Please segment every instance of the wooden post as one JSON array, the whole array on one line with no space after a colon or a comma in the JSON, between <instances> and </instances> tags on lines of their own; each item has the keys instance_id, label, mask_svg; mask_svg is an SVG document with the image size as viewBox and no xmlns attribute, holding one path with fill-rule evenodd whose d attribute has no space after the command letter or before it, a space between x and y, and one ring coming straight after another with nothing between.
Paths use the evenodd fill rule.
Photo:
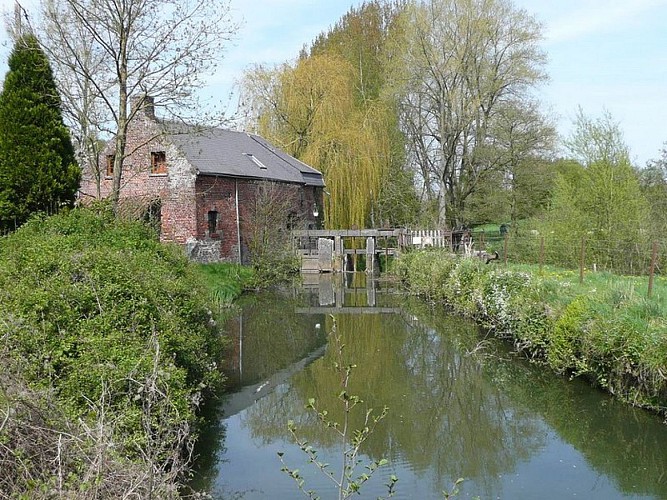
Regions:
<instances>
[{"instance_id":1,"label":"wooden post","mask_svg":"<svg viewBox=\"0 0 667 500\"><path fill-rule=\"evenodd\" d=\"M482 251L486 250L485 249L485 235L483 230L480 234L480 246L479 250Z\"/></svg>"},{"instance_id":2,"label":"wooden post","mask_svg":"<svg viewBox=\"0 0 667 500\"><path fill-rule=\"evenodd\" d=\"M504 243L504 264L507 265L508 263L508 245L509 233L507 233L505 234Z\"/></svg>"},{"instance_id":3,"label":"wooden post","mask_svg":"<svg viewBox=\"0 0 667 500\"><path fill-rule=\"evenodd\" d=\"M332 274L330 273L320 273L318 283L318 301L320 306L328 306L335 305L336 299L335 291Z\"/></svg>"},{"instance_id":4,"label":"wooden post","mask_svg":"<svg viewBox=\"0 0 667 500\"><path fill-rule=\"evenodd\" d=\"M542 274L542 270L544 259L544 236L542 236L541 239L540 243L539 262L539 270L540 274Z\"/></svg>"},{"instance_id":5,"label":"wooden post","mask_svg":"<svg viewBox=\"0 0 667 500\"><path fill-rule=\"evenodd\" d=\"M344 256L343 240L342 236L334 236L334 271L339 272L344 271L344 262L343 264Z\"/></svg>"},{"instance_id":6,"label":"wooden post","mask_svg":"<svg viewBox=\"0 0 667 500\"><path fill-rule=\"evenodd\" d=\"M367 306L370 307L376 307L377 302L376 299L376 289L375 287L376 281L367 277L366 282Z\"/></svg>"},{"instance_id":7,"label":"wooden post","mask_svg":"<svg viewBox=\"0 0 667 500\"><path fill-rule=\"evenodd\" d=\"M353 256L353 271L357 273L357 258L358 260L357 253L357 238L353 236L352 241L352 247L354 251Z\"/></svg>"},{"instance_id":8,"label":"wooden post","mask_svg":"<svg viewBox=\"0 0 667 500\"><path fill-rule=\"evenodd\" d=\"M366 273L370 273L372 276L375 272L375 249L376 247L375 242L375 238L371 236L372 237L367 237L366 242Z\"/></svg>"},{"instance_id":9,"label":"wooden post","mask_svg":"<svg viewBox=\"0 0 667 500\"><path fill-rule=\"evenodd\" d=\"M334 255L334 243L332 240L325 238L318 238L318 267L320 272L331 272L333 268L332 264Z\"/></svg>"},{"instance_id":10,"label":"wooden post","mask_svg":"<svg viewBox=\"0 0 667 500\"><path fill-rule=\"evenodd\" d=\"M656 264L658 251L658 242L654 240L653 244L651 261L649 274L648 293L647 295L650 300L652 294L653 284Z\"/></svg>"},{"instance_id":11,"label":"wooden post","mask_svg":"<svg viewBox=\"0 0 667 500\"><path fill-rule=\"evenodd\" d=\"M584 274L585 251L585 237L582 237L581 247L580 260L580 273L579 280L580 284L583 284Z\"/></svg>"}]
</instances>

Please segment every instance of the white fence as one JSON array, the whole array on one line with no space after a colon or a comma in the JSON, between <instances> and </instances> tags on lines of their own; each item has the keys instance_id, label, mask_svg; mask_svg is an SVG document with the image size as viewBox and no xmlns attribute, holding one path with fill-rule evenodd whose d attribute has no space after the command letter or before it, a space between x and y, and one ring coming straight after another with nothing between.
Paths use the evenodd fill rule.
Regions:
<instances>
[{"instance_id":1,"label":"white fence","mask_svg":"<svg viewBox=\"0 0 667 500\"><path fill-rule=\"evenodd\" d=\"M409 240L413 246L420 248L430 247L445 248L450 248L452 243L452 232L443 230L411 230Z\"/></svg>"}]
</instances>

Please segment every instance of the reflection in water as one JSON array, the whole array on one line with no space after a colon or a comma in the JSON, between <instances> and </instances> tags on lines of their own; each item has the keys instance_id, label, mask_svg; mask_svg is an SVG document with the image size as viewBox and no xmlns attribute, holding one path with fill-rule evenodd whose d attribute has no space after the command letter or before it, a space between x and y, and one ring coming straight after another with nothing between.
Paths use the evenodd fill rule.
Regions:
<instances>
[{"instance_id":1,"label":"reflection in water","mask_svg":"<svg viewBox=\"0 0 667 500\"><path fill-rule=\"evenodd\" d=\"M225 370L232 388L262 383L277 372L302 359L326 342L326 333L322 327L325 318L324 314L306 315L292 313L300 303L299 299L286 293L266 292L260 295L243 297L239 302L240 310L226 325L225 330L231 339L232 344Z\"/></svg>"},{"instance_id":2,"label":"reflection in water","mask_svg":"<svg viewBox=\"0 0 667 500\"><path fill-rule=\"evenodd\" d=\"M367 406L379 410L386 404L390 411L364 447L365 458L388 458L391 465L364 488L364 499L383 494L387 476L394 472L399 478L397 498L439 498L458 476L466 478L459 497L506 498L611 498L623 496L638 498L667 498L667 430L654 416L624 407L585 385L558 378L508 355L503 346L487 342L483 350L476 349L481 336L473 324L434 312L419 305L407 303L376 284L353 280L346 289L334 282L311 288L288 298L275 296L254 297L243 304L243 316L232 323L237 341L234 360L244 400L221 416L226 448L215 451L219 462L206 464L193 485L211 490L220 498L293 498L299 495L293 482L281 472L275 452L285 452L286 461L306 475L307 484L327 499L335 495L288 437L287 419L296 421L301 433L333 467L339 462L339 443L303 408L309 398L316 398L319 407L328 409L333 420L341 420L340 402L335 398L341 383L332 369L332 353L325 351L326 334L332 321L323 308L336 312L337 329L345 345L345 356L359 367L353 373L349 393L360 395ZM370 309L371 296L377 311L396 311L391 314L354 314L347 308ZM363 410L352 420L353 429L362 426Z\"/></svg>"}]
</instances>

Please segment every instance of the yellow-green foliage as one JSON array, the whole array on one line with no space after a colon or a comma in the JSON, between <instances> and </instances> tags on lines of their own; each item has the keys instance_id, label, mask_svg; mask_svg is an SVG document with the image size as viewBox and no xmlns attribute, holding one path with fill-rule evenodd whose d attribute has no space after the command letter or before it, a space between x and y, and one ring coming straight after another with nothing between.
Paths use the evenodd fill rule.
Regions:
<instances>
[{"instance_id":1,"label":"yellow-green foliage","mask_svg":"<svg viewBox=\"0 0 667 500\"><path fill-rule=\"evenodd\" d=\"M294 66L286 65L273 71L259 68L247 77L246 91L253 107L257 108L256 125L260 133L292 155L324 173L329 194L325 199L325 226L332 228L364 227L369 220L372 208L377 205L383 179L392 160L390 132L394 118L388 105L379 100L369 100L360 104L356 98L356 73L354 67L342 57L332 54L322 54L298 60Z\"/></svg>"},{"instance_id":2,"label":"yellow-green foliage","mask_svg":"<svg viewBox=\"0 0 667 500\"><path fill-rule=\"evenodd\" d=\"M590 307L585 296L580 296L571 301L561 312L559 317L554 322L554 326L547 354L547 358L549 363L552 368L559 372L570 370L574 367L577 368L579 364L578 357L581 353L579 344L587 326L587 317Z\"/></svg>"},{"instance_id":3,"label":"yellow-green foliage","mask_svg":"<svg viewBox=\"0 0 667 500\"><path fill-rule=\"evenodd\" d=\"M550 268L541 273L537 267L523 266L503 267L483 264L477 260L450 257L438 251L405 253L395 264L394 271L412 292L435 302L442 303L459 313L473 318L499 335L510 338L518 349L533 359L544 362L557 372L586 377L624 400L664 412L667 408L667 338L667 282L663 279L657 280L653 298L647 300L645 279L616 276L606 273L588 275L584 284L580 286L576 272Z\"/></svg>"}]
</instances>

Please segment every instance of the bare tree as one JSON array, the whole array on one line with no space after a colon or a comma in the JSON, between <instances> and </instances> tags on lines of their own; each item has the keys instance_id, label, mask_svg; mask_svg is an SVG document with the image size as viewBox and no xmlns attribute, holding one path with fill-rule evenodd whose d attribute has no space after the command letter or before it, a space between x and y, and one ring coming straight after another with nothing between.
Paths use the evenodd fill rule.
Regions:
<instances>
[{"instance_id":1,"label":"bare tree","mask_svg":"<svg viewBox=\"0 0 667 500\"><path fill-rule=\"evenodd\" d=\"M305 227L306 215L303 211L299 213L294 211L294 207L298 205L298 193L294 190L276 183L267 181L262 181L257 183L252 201L248 206L248 211L243 215L242 223L249 233L247 242L251 260L256 268L276 268L281 265L290 266L294 264L294 255L291 243L290 229Z\"/></svg>"},{"instance_id":2,"label":"bare tree","mask_svg":"<svg viewBox=\"0 0 667 500\"><path fill-rule=\"evenodd\" d=\"M92 162L96 162L98 137L113 136L115 145L112 199L117 204L120 193L124 158L133 151L127 151L127 129L137 113L150 106L158 107L164 115L186 119L201 117L196 91L204 85L204 76L215 69L222 56L224 47L238 29L231 21L228 0L42 0L44 20L43 41L62 78L63 93L73 120L77 125L81 149ZM131 110L129 104L131 97L140 97ZM152 101L140 98L151 95Z\"/></svg>"},{"instance_id":3,"label":"bare tree","mask_svg":"<svg viewBox=\"0 0 667 500\"><path fill-rule=\"evenodd\" d=\"M105 70L104 63L105 55L94 42L93 36L74 16L68 15L66 4L52 0L44 0L42 5L44 22L39 24L40 38L47 53L57 76L58 89L62 98L64 119L69 127L79 160L85 174L93 176L97 189L97 197L100 198L100 184L103 177L100 167L99 155L104 144L102 138L113 133L109 128L110 116L101 99L101 94L111 91L110 87L101 81L96 82L82 75L102 75Z\"/></svg>"},{"instance_id":4,"label":"bare tree","mask_svg":"<svg viewBox=\"0 0 667 500\"><path fill-rule=\"evenodd\" d=\"M497 156L493 142L492 131L500 108L520 104L528 99L532 87L545 77L542 71L544 56L537 44L541 36L540 25L523 10L517 9L507 0L428 0L414 4L405 17L405 40L396 59L400 93L403 129L408 139L410 157L422 179L424 191L430 197L437 196L439 209L438 219L441 224L455 225L459 223L465 200L475 190L487 171L500 168L503 158Z\"/></svg>"}]
</instances>

